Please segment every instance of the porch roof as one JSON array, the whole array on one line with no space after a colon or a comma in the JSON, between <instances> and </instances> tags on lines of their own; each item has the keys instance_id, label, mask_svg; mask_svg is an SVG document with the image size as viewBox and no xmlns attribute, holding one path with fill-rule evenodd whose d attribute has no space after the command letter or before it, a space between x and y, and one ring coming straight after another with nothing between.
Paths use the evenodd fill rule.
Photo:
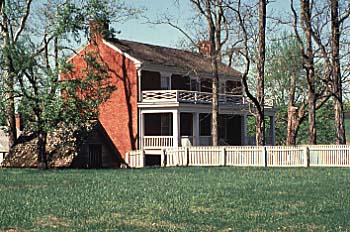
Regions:
<instances>
[{"instance_id":1,"label":"porch roof","mask_svg":"<svg viewBox=\"0 0 350 232\"><path fill-rule=\"evenodd\" d=\"M201 73L211 74L211 62L209 58L197 52L191 52L173 48L159 46L136 42L132 41L115 39L105 39L110 43L111 43L125 53L140 61L145 64L175 68L187 73L189 72L202 74ZM239 77L241 74L240 72L220 62L219 67L219 75Z\"/></svg>"}]
</instances>

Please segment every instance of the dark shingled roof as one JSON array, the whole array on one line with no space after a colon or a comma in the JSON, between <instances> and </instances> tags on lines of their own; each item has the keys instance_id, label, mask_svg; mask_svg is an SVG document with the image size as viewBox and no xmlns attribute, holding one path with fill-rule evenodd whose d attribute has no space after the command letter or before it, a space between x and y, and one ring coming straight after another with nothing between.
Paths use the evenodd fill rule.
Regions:
<instances>
[{"instance_id":1,"label":"dark shingled roof","mask_svg":"<svg viewBox=\"0 0 350 232\"><path fill-rule=\"evenodd\" d=\"M171 48L153 45L130 41L125 40L113 39L107 39L107 41L111 43L118 48L123 52L126 53L140 61L146 64L157 65L174 68L178 69L184 72L189 72L204 73L211 74L211 63L209 58L201 54L196 52L192 52ZM224 64L219 64L219 75L240 76L241 73L231 68Z\"/></svg>"}]
</instances>

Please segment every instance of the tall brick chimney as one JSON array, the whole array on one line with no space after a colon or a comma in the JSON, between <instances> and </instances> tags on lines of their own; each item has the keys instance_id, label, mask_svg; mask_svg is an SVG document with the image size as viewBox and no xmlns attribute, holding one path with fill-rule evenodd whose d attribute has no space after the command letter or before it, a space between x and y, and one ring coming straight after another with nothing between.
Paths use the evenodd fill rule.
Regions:
<instances>
[{"instance_id":1,"label":"tall brick chimney","mask_svg":"<svg viewBox=\"0 0 350 232\"><path fill-rule=\"evenodd\" d=\"M90 33L90 40L93 41L99 40L104 38L109 32L109 25L107 21L91 20L89 21Z\"/></svg>"},{"instance_id":2,"label":"tall brick chimney","mask_svg":"<svg viewBox=\"0 0 350 232\"><path fill-rule=\"evenodd\" d=\"M198 45L199 53L200 53L204 55L210 55L211 49L210 41L206 40L204 41L199 41L197 47Z\"/></svg>"}]
</instances>

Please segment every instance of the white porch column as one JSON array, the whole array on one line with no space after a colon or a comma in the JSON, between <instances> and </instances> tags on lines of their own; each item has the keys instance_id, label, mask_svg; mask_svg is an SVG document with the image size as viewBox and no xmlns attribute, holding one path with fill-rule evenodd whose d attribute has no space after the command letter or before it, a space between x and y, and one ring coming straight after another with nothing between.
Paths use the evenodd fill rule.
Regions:
<instances>
[{"instance_id":1,"label":"white porch column","mask_svg":"<svg viewBox=\"0 0 350 232\"><path fill-rule=\"evenodd\" d=\"M200 144L200 138L199 127L200 129L199 122L199 113L197 112L195 112L191 115L193 115L193 144L195 146L199 146Z\"/></svg>"},{"instance_id":2,"label":"white porch column","mask_svg":"<svg viewBox=\"0 0 350 232\"><path fill-rule=\"evenodd\" d=\"M143 149L143 145L144 129L145 122L144 119L145 121L144 116L144 114L141 110L139 114L140 115L139 120L139 133L140 131L139 136L139 149Z\"/></svg>"},{"instance_id":3,"label":"white porch column","mask_svg":"<svg viewBox=\"0 0 350 232\"><path fill-rule=\"evenodd\" d=\"M172 113L173 117L173 147L177 147L179 146L180 138L180 114L178 110L174 110Z\"/></svg>"},{"instance_id":4,"label":"white porch column","mask_svg":"<svg viewBox=\"0 0 350 232\"><path fill-rule=\"evenodd\" d=\"M247 145L247 115L245 114L243 115L241 115L241 145Z\"/></svg>"},{"instance_id":5,"label":"white porch column","mask_svg":"<svg viewBox=\"0 0 350 232\"><path fill-rule=\"evenodd\" d=\"M274 116L270 116L269 119L270 117L270 132L271 142L272 144L270 145L275 145L275 127Z\"/></svg>"}]
</instances>

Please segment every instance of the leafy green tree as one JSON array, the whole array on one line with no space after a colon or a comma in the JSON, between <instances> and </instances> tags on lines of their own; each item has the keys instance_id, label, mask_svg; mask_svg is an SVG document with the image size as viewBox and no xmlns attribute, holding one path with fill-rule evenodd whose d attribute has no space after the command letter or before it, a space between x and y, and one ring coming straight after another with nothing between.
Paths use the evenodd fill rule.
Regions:
<instances>
[{"instance_id":1,"label":"leafy green tree","mask_svg":"<svg viewBox=\"0 0 350 232\"><path fill-rule=\"evenodd\" d=\"M15 95L14 88L16 80L16 75L18 71L15 69L12 54L14 54L16 45L23 34L31 10L32 0L0 0L0 60L1 68L0 72L1 76L1 82L3 85L4 109L6 119L6 123L8 127L9 143L10 148L16 143L17 137L15 118Z\"/></svg>"},{"instance_id":2,"label":"leafy green tree","mask_svg":"<svg viewBox=\"0 0 350 232\"><path fill-rule=\"evenodd\" d=\"M120 1L99 1L93 0L85 1L50 0L38 5L31 18L31 24L26 26L24 35L19 39L8 54L11 56L11 65L16 72L14 77L18 81L15 87L16 93L20 98L19 111L27 122L27 126L37 137L38 168L47 169L46 141L48 133L56 128L57 124L66 124L84 127L89 121L98 118L98 105L107 100L114 88L109 85L108 66L100 60L97 52L84 55L85 67L81 77L68 81L61 81L58 75L68 75L72 74L74 67L66 62L67 54L75 51L73 44L80 43L84 32L87 36L89 20L101 21L125 18L126 14L131 15L135 12L130 10ZM111 30L105 35L112 35Z\"/></svg>"},{"instance_id":3,"label":"leafy green tree","mask_svg":"<svg viewBox=\"0 0 350 232\"><path fill-rule=\"evenodd\" d=\"M302 64L302 56L298 48L298 42L290 35L285 33L281 36L285 39L277 39L268 46L267 51L266 80L267 95L274 98L276 104L279 111L276 114L276 144L286 144L288 145L295 144L300 125L305 118L306 97L306 84L303 77L304 72Z\"/></svg>"},{"instance_id":4,"label":"leafy green tree","mask_svg":"<svg viewBox=\"0 0 350 232\"><path fill-rule=\"evenodd\" d=\"M3 83L2 85L0 81L0 126L5 126L6 124L6 115L4 109L5 111L5 97L3 91Z\"/></svg>"},{"instance_id":5,"label":"leafy green tree","mask_svg":"<svg viewBox=\"0 0 350 232\"><path fill-rule=\"evenodd\" d=\"M305 129L305 125L309 125L305 120L309 114L306 110L307 104L307 83L304 77L305 73L303 66L302 54L298 48L298 43L293 36L286 34L281 36L284 39L277 39L269 45L267 54L268 58L267 70L267 93L274 97L278 110L276 117L276 140L277 144L282 144L293 145L299 143L307 143ZM317 136L321 136L321 138L317 138L316 142L324 143L326 136L329 142L335 142L327 136L330 135L335 136L329 131L335 131L327 129L329 125L329 121L321 121L327 118L321 114L327 112L327 115L332 115L332 112L329 112L329 105L327 102L330 96L324 84L320 81L323 74L324 67L322 62L315 65L315 75L316 103L316 113L315 117L316 123L321 123L317 128Z\"/></svg>"},{"instance_id":6,"label":"leafy green tree","mask_svg":"<svg viewBox=\"0 0 350 232\"><path fill-rule=\"evenodd\" d=\"M328 101L318 109L317 109L316 113L317 133L317 144L334 144L335 140L335 136L336 134L334 124L335 113L333 108L332 105L332 101ZM299 144L307 144L308 142L308 129L309 125L307 120L305 120L301 123L299 131L298 129L298 135L296 139L296 143Z\"/></svg>"}]
</instances>

